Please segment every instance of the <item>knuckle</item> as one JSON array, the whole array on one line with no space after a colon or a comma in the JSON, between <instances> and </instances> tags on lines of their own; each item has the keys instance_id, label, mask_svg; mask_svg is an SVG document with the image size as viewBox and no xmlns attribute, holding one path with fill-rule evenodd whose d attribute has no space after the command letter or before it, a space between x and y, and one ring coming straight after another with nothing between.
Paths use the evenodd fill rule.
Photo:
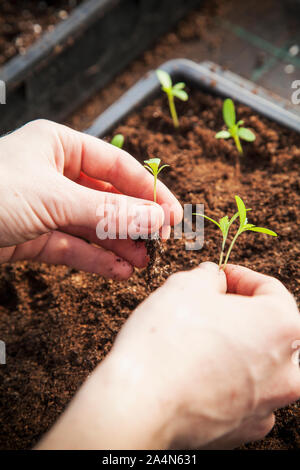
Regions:
<instances>
[{"instance_id":1,"label":"knuckle","mask_svg":"<svg viewBox=\"0 0 300 470\"><path fill-rule=\"evenodd\" d=\"M23 127L32 128L38 130L46 128L49 128L49 126L53 125L52 121L50 121L46 119L37 119L30 121Z\"/></svg>"},{"instance_id":2,"label":"knuckle","mask_svg":"<svg viewBox=\"0 0 300 470\"><path fill-rule=\"evenodd\" d=\"M56 241L56 248L57 254L58 254L60 259L63 260L67 257L68 254L70 254L70 244L67 238L62 238Z\"/></svg>"}]
</instances>

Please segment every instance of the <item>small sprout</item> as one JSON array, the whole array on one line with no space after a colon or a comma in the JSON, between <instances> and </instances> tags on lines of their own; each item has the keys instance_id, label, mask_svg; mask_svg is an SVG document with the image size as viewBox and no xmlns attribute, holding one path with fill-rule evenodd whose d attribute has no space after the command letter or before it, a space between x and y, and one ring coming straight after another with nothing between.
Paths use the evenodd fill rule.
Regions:
<instances>
[{"instance_id":1,"label":"small sprout","mask_svg":"<svg viewBox=\"0 0 300 470\"><path fill-rule=\"evenodd\" d=\"M184 82L179 82L173 86L171 77L168 73L163 70L158 69L156 72L158 78L162 86L162 90L167 94L169 106L171 116L173 120L174 125L175 129L179 127L179 123L175 105L174 101L174 97L176 97L183 101L188 101L188 96L187 92L182 88L186 87Z\"/></svg>"},{"instance_id":2,"label":"small sprout","mask_svg":"<svg viewBox=\"0 0 300 470\"><path fill-rule=\"evenodd\" d=\"M115 146L121 149L123 149L122 148L124 144L124 136L121 134L116 134L112 139L110 143Z\"/></svg>"},{"instance_id":3,"label":"small sprout","mask_svg":"<svg viewBox=\"0 0 300 470\"><path fill-rule=\"evenodd\" d=\"M162 161L158 158L151 158L153 159L146 160L144 161L145 165L144 165L146 169L150 171L150 172L154 177L154 197L153 199L155 203L156 201L156 193L157 177L158 175L164 168L170 166L166 164L159 167L161 162Z\"/></svg>"},{"instance_id":4,"label":"small sprout","mask_svg":"<svg viewBox=\"0 0 300 470\"><path fill-rule=\"evenodd\" d=\"M236 123L236 118L235 107L233 101L229 98L224 101L223 108L223 118L228 130L223 130L219 132L215 135L215 138L220 139L226 139L233 138L238 151L242 156L243 151L240 139L244 140L248 142L253 142L256 138L255 134L249 129L242 127L245 122L241 120Z\"/></svg>"},{"instance_id":5,"label":"small sprout","mask_svg":"<svg viewBox=\"0 0 300 470\"><path fill-rule=\"evenodd\" d=\"M246 231L250 231L262 233L276 237L278 235L273 231L262 227L258 227L252 224L249 224L247 218L247 211L251 211L251 209L246 209L243 201L239 196L235 196L235 198L238 210L229 221L228 216L225 216L218 221L218 222L213 219L202 214L197 213L194 215L198 215L212 222L219 227L222 233L222 241L221 252L219 262L219 268L225 269L228 262L229 257L233 247L239 235ZM232 224L239 216L240 225L235 235L234 236L227 252L223 267L222 265L225 252L225 247L229 231Z\"/></svg>"}]
</instances>

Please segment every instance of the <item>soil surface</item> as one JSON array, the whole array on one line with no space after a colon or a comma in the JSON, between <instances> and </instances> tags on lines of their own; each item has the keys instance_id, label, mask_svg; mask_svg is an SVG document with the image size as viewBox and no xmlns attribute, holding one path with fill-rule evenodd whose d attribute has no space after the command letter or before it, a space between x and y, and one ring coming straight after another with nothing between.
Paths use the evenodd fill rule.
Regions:
<instances>
[{"instance_id":1,"label":"soil surface","mask_svg":"<svg viewBox=\"0 0 300 470\"><path fill-rule=\"evenodd\" d=\"M222 100L192 89L189 102L176 102L181 124L179 131L174 131L164 96L159 98L131 116L114 131L125 135L125 149L140 160L158 156L171 167L160 174L161 178L172 190L182 203L204 203L206 214L215 217L235 213L234 195L238 193L253 210L249 221L275 230L280 235L276 239L260 234L249 233L240 237L230 260L279 278L300 301L300 255L299 232L300 185L299 176L300 150L300 136L257 115L244 105L237 106L237 116L258 135L254 144L245 143L239 180L235 179L234 165L237 154L232 141L215 140L214 134L223 127L222 116ZM0 323L1 339L7 343L7 365L0 368L0 449L22 449L32 447L43 433L53 424L83 381L109 351L116 335L134 308L150 293L144 270L137 271L128 282L119 283L67 268L21 262L14 265L1 266L0 285ZM184 240L169 240L165 242L151 282L151 289L160 286L170 273L191 268L206 260L218 261L220 237L213 224L205 223L205 242L202 251L184 251ZM277 412L277 423L271 434L262 441L247 445L251 449L300 449L300 411L299 403Z\"/></svg>"},{"instance_id":2,"label":"soil surface","mask_svg":"<svg viewBox=\"0 0 300 470\"><path fill-rule=\"evenodd\" d=\"M85 0L46 0L42 1L30 0L13 0L15 1L2 0L0 3L0 66L16 55L19 54L24 55L28 47L34 42L45 32L53 30L55 24L62 20L68 18L70 11Z\"/></svg>"}]
</instances>

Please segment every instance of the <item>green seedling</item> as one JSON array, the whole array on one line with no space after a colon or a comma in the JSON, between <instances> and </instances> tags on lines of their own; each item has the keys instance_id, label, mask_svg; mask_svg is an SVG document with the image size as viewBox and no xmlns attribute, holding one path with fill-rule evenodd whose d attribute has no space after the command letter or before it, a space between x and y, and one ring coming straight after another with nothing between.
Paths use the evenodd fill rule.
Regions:
<instances>
[{"instance_id":1,"label":"green seedling","mask_svg":"<svg viewBox=\"0 0 300 470\"><path fill-rule=\"evenodd\" d=\"M161 160L158 158L151 158L153 159L146 160L144 161L145 165L144 165L146 169L150 171L150 172L154 177L154 195L153 199L155 203L156 201L156 195L157 177L158 175L164 168L170 166L166 164L160 167Z\"/></svg>"},{"instance_id":2,"label":"green seedling","mask_svg":"<svg viewBox=\"0 0 300 470\"><path fill-rule=\"evenodd\" d=\"M233 138L238 151L242 156L243 151L240 139L244 140L248 142L253 142L256 138L255 134L249 129L242 127L245 121L241 120L236 123L236 116L234 102L229 98L224 101L223 108L223 118L228 130L223 130L219 132L215 135L215 138L220 139L226 139Z\"/></svg>"},{"instance_id":3,"label":"green seedling","mask_svg":"<svg viewBox=\"0 0 300 470\"><path fill-rule=\"evenodd\" d=\"M262 233L276 237L278 235L273 231L262 227L258 227L252 224L249 224L247 218L247 212L252 210L250 209L246 209L245 204L239 196L235 196L235 198L238 210L230 220L227 215L223 217L217 221L203 214L194 214L201 216L217 225L221 231L222 235L222 240L221 251L219 261L219 268L225 269L230 255L234 245L239 235L247 231L257 232ZM222 265L225 253L226 242L228 237L229 230L234 221L239 217L240 224L238 229L232 240L226 255L225 260L223 266Z\"/></svg>"},{"instance_id":4,"label":"green seedling","mask_svg":"<svg viewBox=\"0 0 300 470\"><path fill-rule=\"evenodd\" d=\"M172 80L169 74L163 70L158 69L156 72L158 78L161 84L163 90L166 94L168 98L169 107L171 116L173 120L174 125L175 129L179 127L179 122L174 101L174 97L176 97L183 101L188 101L188 96L187 92L182 88L186 87L184 82L180 82L174 85L172 84Z\"/></svg>"},{"instance_id":5,"label":"green seedling","mask_svg":"<svg viewBox=\"0 0 300 470\"><path fill-rule=\"evenodd\" d=\"M121 134L116 134L112 139L110 143L115 146L121 149L123 149L122 148L124 144L124 136Z\"/></svg>"}]
</instances>

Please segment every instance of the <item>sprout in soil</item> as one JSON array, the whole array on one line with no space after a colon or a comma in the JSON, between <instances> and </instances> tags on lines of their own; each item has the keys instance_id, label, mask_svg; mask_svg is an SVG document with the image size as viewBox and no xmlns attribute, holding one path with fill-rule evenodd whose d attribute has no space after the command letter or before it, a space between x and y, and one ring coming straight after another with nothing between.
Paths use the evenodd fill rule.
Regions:
<instances>
[{"instance_id":1,"label":"sprout in soil","mask_svg":"<svg viewBox=\"0 0 300 470\"><path fill-rule=\"evenodd\" d=\"M174 101L174 97L176 97L183 101L188 101L188 96L187 92L183 89L186 83L180 82L174 85L172 84L172 80L169 74L162 70L158 69L156 72L158 78L162 86L162 90L167 94L170 111L171 116L173 120L174 125L175 129L179 127L179 123L175 105Z\"/></svg>"},{"instance_id":2,"label":"sprout in soil","mask_svg":"<svg viewBox=\"0 0 300 470\"><path fill-rule=\"evenodd\" d=\"M150 172L154 177L154 195L153 199L155 203L156 201L156 193L157 177L158 175L164 168L170 166L166 164L160 167L159 166L161 162L162 161L158 158L151 158L153 159L146 160L144 161L145 165L144 165Z\"/></svg>"},{"instance_id":3,"label":"sprout in soil","mask_svg":"<svg viewBox=\"0 0 300 470\"><path fill-rule=\"evenodd\" d=\"M250 130L244 127L240 127L245 123L241 120L236 123L236 116L234 102L229 98L224 101L223 108L223 118L228 130L223 130L219 132L215 135L215 138L220 139L226 139L233 138L239 154L243 155L243 150L241 144L240 139L244 140L248 142L253 142L256 138L255 134Z\"/></svg>"},{"instance_id":4,"label":"sprout in soil","mask_svg":"<svg viewBox=\"0 0 300 470\"><path fill-rule=\"evenodd\" d=\"M247 211L250 211L252 209L246 209L245 204L239 196L235 196L235 198L238 210L229 221L228 215L223 217L217 222L213 219L202 214L194 214L200 216L212 222L219 227L222 233L222 240L221 251L219 261L219 268L225 269L231 252L234 245L239 235L247 231L257 232L262 233L276 237L278 235L273 231L262 227L258 227L252 224L249 224L247 218ZM232 224L239 216L240 224L238 230L233 238L228 250L225 258L224 265L222 266L225 250L226 241L227 239L229 230Z\"/></svg>"},{"instance_id":5,"label":"sprout in soil","mask_svg":"<svg viewBox=\"0 0 300 470\"><path fill-rule=\"evenodd\" d=\"M115 146L121 149L122 149L124 142L124 136L121 134L116 134L112 139L110 143Z\"/></svg>"}]
</instances>

